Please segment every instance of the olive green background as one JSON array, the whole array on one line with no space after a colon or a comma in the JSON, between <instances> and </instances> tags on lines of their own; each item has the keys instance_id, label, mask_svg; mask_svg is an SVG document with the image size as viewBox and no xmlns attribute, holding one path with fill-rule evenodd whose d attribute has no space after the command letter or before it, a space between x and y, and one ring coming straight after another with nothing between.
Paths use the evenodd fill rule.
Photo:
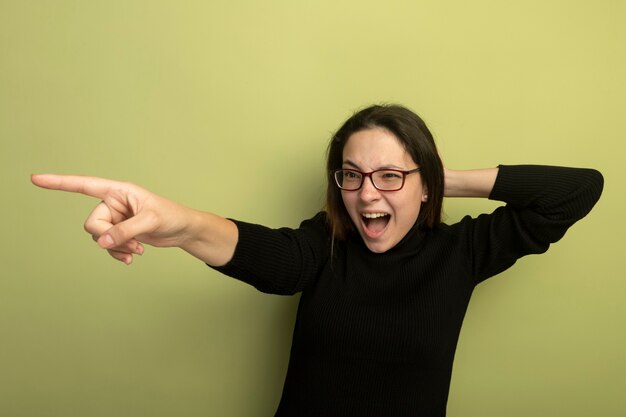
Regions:
<instances>
[{"instance_id":1,"label":"olive green background","mask_svg":"<svg viewBox=\"0 0 626 417\"><path fill-rule=\"evenodd\" d=\"M135 182L186 205L269 226L295 226L322 207L324 153L329 136L351 112L370 103L400 102L420 113L432 129L447 167L462 169L521 163L596 167L606 176L605 193L596 208L545 255L524 258L512 269L476 288L459 342L448 407L449 417L556 416L626 416L626 321L624 264L626 57L626 3L619 0L579 1L328 1L48 1L0 0L0 178L2 182L0 269L0 414L8 416L271 416L279 400L287 361L297 298L263 295L249 286L217 274L178 249L150 249L129 268L111 259L82 231L82 223L97 202L87 197L37 189L28 182L31 172L52 172L103 176ZM494 208L496 202L456 199L445 203L447 222Z\"/></svg>"}]
</instances>

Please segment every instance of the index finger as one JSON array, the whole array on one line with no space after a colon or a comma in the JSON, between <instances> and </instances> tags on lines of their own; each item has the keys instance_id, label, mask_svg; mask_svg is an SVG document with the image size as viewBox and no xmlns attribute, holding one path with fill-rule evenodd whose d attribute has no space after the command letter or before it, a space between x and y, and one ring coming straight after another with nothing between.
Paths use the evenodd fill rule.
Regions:
<instances>
[{"instance_id":1,"label":"index finger","mask_svg":"<svg viewBox=\"0 0 626 417\"><path fill-rule=\"evenodd\" d=\"M103 199L111 189L119 182L103 178L83 176L62 175L50 174L32 174L31 179L32 183L42 188L56 190L79 193L98 198Z\"/></svg>"}]
</instances>

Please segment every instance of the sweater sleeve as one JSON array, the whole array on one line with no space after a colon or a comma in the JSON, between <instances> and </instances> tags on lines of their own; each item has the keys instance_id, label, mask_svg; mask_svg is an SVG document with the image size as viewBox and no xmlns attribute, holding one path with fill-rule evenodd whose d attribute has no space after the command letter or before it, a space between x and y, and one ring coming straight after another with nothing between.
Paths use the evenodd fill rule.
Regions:
<instances>
[{"instance_id":1,"label":"sweater sleeve","mask_svg":"<svg viewBox=\"0 0 626 417\"><path fill-rule=\"evenodd\" d=\"M471 224L468 243L472 249L472 265L474 280L478 283L506 269L515 263L517 259L525 255L543 253L554 243L561 239L569 227L586 215L599 199L603 186L603 177L597 170L589 169L525 165L527 166L501 166L493 190L488 198L505 202L506 206L500 207L490 214L478 216Z\"/></svg>"},{"instance_id":2,"label":"sweater sleeve","mask_svg":"<svg viewBox=\"0 0 626 417\"><path fill-rule=\"evenodd\" d=\"M211 268L247 283L263 292L284 295L291 295L301 291L314 283L323 267L330 252L328 245L329 237L324 213L319 213L314 217L301 223L300 227L296 229L287 228L273 229L263 226L234 220L238 228L239 238L233 257L230 262L223 266Z\"/></svg>"}]
</instances>

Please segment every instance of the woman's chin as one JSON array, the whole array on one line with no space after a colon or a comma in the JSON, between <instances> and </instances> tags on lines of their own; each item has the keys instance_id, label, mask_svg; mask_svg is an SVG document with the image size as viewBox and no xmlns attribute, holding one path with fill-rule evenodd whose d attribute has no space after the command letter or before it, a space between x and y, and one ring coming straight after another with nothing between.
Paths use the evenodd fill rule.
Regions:
<instances>
[{"instance_id":1,"label":"woman's chin","mask_svg":"<svg viewBox=\"0 0 626 417\"><path fill-rule=\"evenodd\" d=\"M392 248L395 244L382 236L372 237L365 233L361 231L361 236L363 241L365 245L371 252L376 253L383 253L387 251Z\"/></svg>"}]
</instances>

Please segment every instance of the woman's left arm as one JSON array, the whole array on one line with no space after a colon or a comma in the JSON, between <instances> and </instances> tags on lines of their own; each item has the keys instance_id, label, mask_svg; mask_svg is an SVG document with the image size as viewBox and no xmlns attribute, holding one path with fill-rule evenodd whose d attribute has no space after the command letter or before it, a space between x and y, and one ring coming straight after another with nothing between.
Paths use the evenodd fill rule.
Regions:
<instances>
[{"instance_id":1,"label":"woman's left arm","mask_svg":"<svg viewBox=\"0 0 626 417\"><path fill-rule=\"evenodd\" d=\"M491 193L498 174L498 168L486 168L488 169L464 170L456 170L444 169L445 184L444 189L444 197L471 197L488 198Z\"/></svg>"},{"instance_id":2,"label":"woman's left arm","mask_svg":"<svg viewBox=\"0 0 626 417\"><path fill-rule=\"evenodd\" d=\"M472 249L472 269L477 282L502 271L512 265L519 258L525 255L545 252L551 244L561 239L569 227L585 216L599 199L603 186L603 177L598 171L590 169L532 165L504 166L491 169L464 171L445 170L445 181L444 196L449 197L483 197L507 203L490 214L483 214L474 219L466 218L456 226L467 230L468 242Z\"/></svg>"}]
</instances>

